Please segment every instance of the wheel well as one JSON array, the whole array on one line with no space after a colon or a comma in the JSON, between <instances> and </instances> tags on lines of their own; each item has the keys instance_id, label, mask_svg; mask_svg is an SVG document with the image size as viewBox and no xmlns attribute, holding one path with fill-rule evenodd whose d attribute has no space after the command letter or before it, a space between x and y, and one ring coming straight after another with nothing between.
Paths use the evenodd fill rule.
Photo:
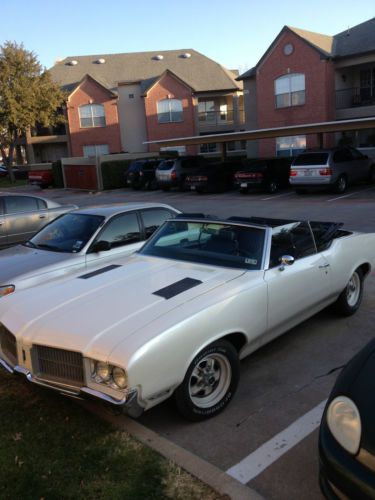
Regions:
<instances>
[{"instance_id":1,"label":"wheel well","mask_svg":"<svg viewBox=\"0 0 375 500\"><path fill-rule=\"evenodd\" d=\"M371 267L369 263L365 263L361 265L357 268L360 269L362 272L364 277L366 277L370 272L371 271Z\"/></svg>"},{"instance_id":2,"label":"wheel well","mask_svg":"<svg viewBox=\"0 0 375 500\"><path fill-rule=\"evenodd\" d=\"M223 340L226 340L232 344L237 351L237 352L241 352L240 351L245 344L246 342L246 338L244 334L242 333L236 332L238 333L233 333L229 334L224 337L223 336Z\"/></svg>"}]
</instances>

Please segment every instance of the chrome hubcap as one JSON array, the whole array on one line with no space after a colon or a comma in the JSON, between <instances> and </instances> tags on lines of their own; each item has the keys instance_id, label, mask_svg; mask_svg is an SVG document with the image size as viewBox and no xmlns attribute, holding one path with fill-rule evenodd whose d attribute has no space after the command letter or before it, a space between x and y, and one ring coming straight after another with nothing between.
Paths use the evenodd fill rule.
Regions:
<instances>
[{"instance_id":1,"label":"chrome hubcap","mask_svg":"<svg viewBox=\"0 0 375 500\"><path fill-rule=\"evenodd\" d=\"M349 306L355 306L359 298L360 292L360 280L358 274L355 272L352 276L348 283L346 291L347 302Z\"/></svg>"},{"instance_id":2,"label":"chrome hubcap","mask_svg":"<svg viewBox=\"0 0 375 500\"><path fill-rule=\"evenodd\" d=\"M190 377L189 384L189 394L192 402L197 406L201 408L205 408L213 406L219 402L225 395L229 387L231 379L231 367L226 357L218 353L214 353L203 358L195 367Z\"/></svg>"}]
</instances>

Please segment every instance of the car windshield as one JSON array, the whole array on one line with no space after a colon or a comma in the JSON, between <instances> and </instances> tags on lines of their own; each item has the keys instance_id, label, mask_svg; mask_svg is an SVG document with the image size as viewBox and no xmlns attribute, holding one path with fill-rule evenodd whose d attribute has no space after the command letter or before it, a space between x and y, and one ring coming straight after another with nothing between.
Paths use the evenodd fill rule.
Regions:
<instances>
[{"instance_id":1,"label":"car windshield","mask_svg":"<svg viewBox=\"0 0 375 500\"><path fill-rule=\"evenodd\" d=\"M24 244L36 248L59 252L76 253L82 249L93 236L103 221L105 217L96 215L68 213L56 219L39 231L30 241Z\"/></svg>"},{"instance_id":2,"label":"car windshield","mask_svg":"<svg viewBox=\"0 0 375 500\"><path fill-rule=\"evenodd\" d=\"M173 168L175 164L175 161L173 160L164 160L166 161L162 161L157 168L159 169L157 170L169 170Z\"/></svg>"},{"instance_id":3,"label":"car windshield","mask_svg":"<svg viewBox=\"0 0 375 500\"><path fill-rule=\"evenodd\" d=\"M261 268L265 237L265 229L261 228L243 226L225 223L172 220L166 222L158 232L143 247L139 253L146 255L219 266L257 270Z\"/></svg>"},{"instance_id":4,"label":"car windshield","mask_svg":"<svg viewBox=\"0 0 375 500\"><path fill-rule=\"evenodd\" d=\"M322 165L326 165L327 163L329 154L327 153L321 153L318 152L314 153L308 153L302 154L295 159L294 164L296 166Z\"/></svg>"}]
</instances>

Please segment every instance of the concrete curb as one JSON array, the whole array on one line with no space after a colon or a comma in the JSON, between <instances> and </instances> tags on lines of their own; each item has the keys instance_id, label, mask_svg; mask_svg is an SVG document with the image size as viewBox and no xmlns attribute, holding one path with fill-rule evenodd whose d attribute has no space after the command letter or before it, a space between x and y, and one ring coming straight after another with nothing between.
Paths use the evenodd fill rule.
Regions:
<instances>
[{"instance_id":1,"label":"concrete curb","mask_svg":"<svg viewBox=\"0 0 375 500\"><path fill-rule=\"evenodd\" d=\"M233 500L264 500L264 498L255 491L239 482L218 468L168 440L137 422L125 416L118 416L110 413L104 408L83 401L83 406L87 408L93 413L118 429L126 432L142 443L156 451L167 459L172 461L210 487L221 495L227 495Z\"/></svg>"}]
</instances>

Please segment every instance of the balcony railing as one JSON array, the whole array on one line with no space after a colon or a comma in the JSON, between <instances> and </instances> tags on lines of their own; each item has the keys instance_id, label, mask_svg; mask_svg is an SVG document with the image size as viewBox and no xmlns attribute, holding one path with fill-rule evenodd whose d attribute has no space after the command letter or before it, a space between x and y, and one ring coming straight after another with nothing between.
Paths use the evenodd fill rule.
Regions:
<instances>
[{"instance_id":1,"label":"balcony railing","mask_svg":"<svg viewBox=\"0 0 375 500\"><path fill-rule=\"evenodd\" d=\"M237 119L236 116L236 111L232 109L224 111L213 111L199 112L198 115L199 124L203 126L221 126L223 125L234 124L236 119L238 120L238 123L244 123L244 113L243 109L237 109Z\"/></svg>"},{"instance_id":2,"label":"balcony railing","mask_svg":"<svg viewBox=\"0 0 375 500\"><path fill-rule=\"evenodd\" d=\"M357 107L375 105L375 87L356 87L336 91L336 109L341 109Z\"/></svg>"}]
</instances>

